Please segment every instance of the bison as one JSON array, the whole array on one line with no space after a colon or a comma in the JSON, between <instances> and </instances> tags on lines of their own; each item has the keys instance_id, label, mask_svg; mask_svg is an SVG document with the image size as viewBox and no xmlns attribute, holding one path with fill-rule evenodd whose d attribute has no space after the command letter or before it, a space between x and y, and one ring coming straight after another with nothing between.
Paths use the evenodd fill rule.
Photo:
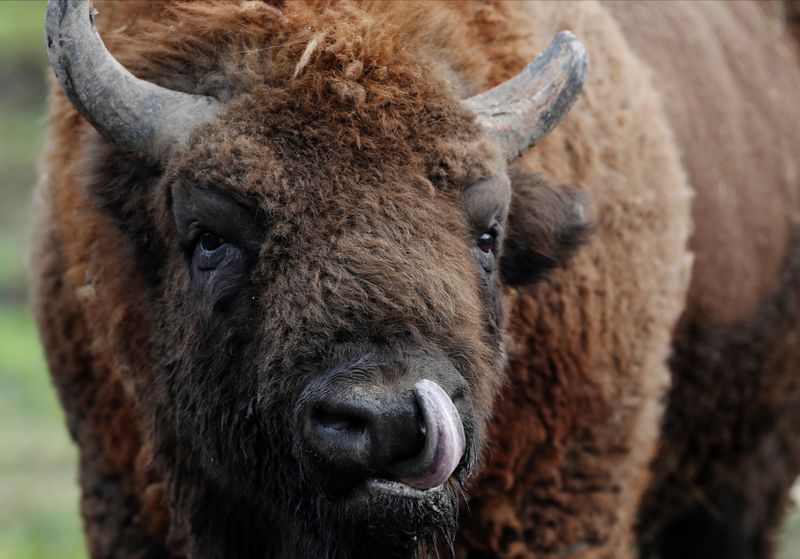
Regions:
<instances>
[{"instance_id":1,"label":"bison","mask_svg":"<svg viewBox=\"0 0 800 559\"><path fill-rule=\"evenodd\" d=\"M70 433L80 448L81 513L92 557L410 557L417 556L579 558L678 557L767 558L791 483L800 468L800 253L797 246L800 217L800 84L794 3L465 2L453 3L328 0L125 2L49 1L45 35L54 75L36 208L32 262L35 315Z\"/></svg>"}]
</instances>

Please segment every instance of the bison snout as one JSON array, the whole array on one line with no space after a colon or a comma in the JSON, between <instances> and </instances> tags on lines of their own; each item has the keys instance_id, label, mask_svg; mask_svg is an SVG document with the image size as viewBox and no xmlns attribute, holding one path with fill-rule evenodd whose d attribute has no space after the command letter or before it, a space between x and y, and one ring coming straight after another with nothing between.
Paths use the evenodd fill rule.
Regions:
<instances>
[{"instance_id":1,"label":"bison snout","mask_svg":"<svg viewBox=\"0 0 800 559\"><path fill-rule=\"evenodd\" d=\"M465 436L461 418L450 396L435 382L425 379L416 383L413 390L397 393L390 387L382 388L372 387L368 390L358 387L348 391L341 390L307 403L302 418L302 436L305 449L322 468L329 483L333 488L341 490L367 478L376 477L394 479L417 489L429 489L443 484L458 466L465 449Z\"/></svg>"}]
</instances>

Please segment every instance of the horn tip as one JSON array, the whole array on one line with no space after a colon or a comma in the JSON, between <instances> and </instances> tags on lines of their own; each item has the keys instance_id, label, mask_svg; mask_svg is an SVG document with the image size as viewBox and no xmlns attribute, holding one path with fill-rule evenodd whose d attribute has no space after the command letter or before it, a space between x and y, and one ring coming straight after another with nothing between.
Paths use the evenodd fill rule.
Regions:
<instances>
[{"instance_id":1,"label":"horn tip","mask_svg":"<svg viewBox=\"0 0 800 559\"><path fill-rule=\"evenodd\" d=\"M578 61L580 66L586 67L588 62L588 58L585 46L584 44L575 34L568 30L562 30L556 34L551 44L556 50L568 49L571 53L574 59Z\"/></svg>"}]
</instances>

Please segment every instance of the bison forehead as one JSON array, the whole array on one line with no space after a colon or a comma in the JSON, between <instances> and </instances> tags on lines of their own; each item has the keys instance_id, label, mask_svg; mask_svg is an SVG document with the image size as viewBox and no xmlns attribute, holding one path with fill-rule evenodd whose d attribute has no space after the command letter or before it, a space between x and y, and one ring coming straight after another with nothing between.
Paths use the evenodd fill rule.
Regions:
<instances>
[{"instance_id":1,"label":"bison forehead","mask_svg":"<svg viewBox=\"0 0 800 559\"><path fill-rule=\"evenodd\" d=\"M402 183L412 183L425 189L461 190L478 180L502 173L505 159L497 148L481 131L456 100L438 93L438 99L419 101L414 107L403 103L377 111L360 111L350 107L314 105L310 108L298 107L296 98L283 92L274 96L262 91L253 91L225 104L221 115L197 135L195 142L175 166L192 170L201 169L207 176L210 172L233 188L257 190L263 187L265 177L277 185L279 177L291 181L295 190L298 182L313 184L316 191L361 182L395 189Z\"/></svg>"},{"instance_id":2,"label":"bison forehead","mask_svg":"<svg viewBox=\"0 0 800 559\"><path fill-rule=\"evenodd\" d=\"M482 310L475 261L461 232L448 230L446 223L429 223L418 229L421 220L411 217L406 221L363 213L346 220L339 230L322 224L314 235L314 221L310 218L305 230L310 236L267 240L254 279L262 295L264 324L276 346L295 347L300 342L313 352L310 342L323 346L336 338L389 338L408 334L449 343L456 337L480 339ZM382 221L371 223L372 216Z\"/></svg>"}]
</instances>

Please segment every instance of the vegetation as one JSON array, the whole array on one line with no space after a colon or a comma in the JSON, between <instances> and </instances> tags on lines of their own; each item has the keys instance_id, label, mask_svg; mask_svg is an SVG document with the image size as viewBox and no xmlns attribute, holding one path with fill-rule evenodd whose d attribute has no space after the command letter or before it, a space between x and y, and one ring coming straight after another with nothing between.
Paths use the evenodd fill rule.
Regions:
<instances>
[{"instance_id":1,"label":"vegetation","mask_svg":"<svg viewBox=\"0 0 800 559\"><path fill-rule=\"evenodd\" d=\"M86 556L80 528L76 467L77 454L64 426L63 417L45 367L35 328L27 311L25 266L31 193L36 177L36 161L40 150L44 125L43 110L45 95L44 81L46 60L42 35L44 2L31 0L9 1L0 1L0 78L4 85L0 92L0 253L0 557L19 559L57 558L76 559ZM800 557L800 517L795 509L781 535L782 559Z\"/></svg>"},{"instance_id":2,"label":"vegetation","mask_svg":"<svg viewBox=\"0 0 800 559\"><path fill-rule=\"evenodd\" d=\"M3 83L0 93L0 251L0 557L18 559L58 558L75 559L86 557L81 531L76 473L77 453L66 431L61 410L47 374L35 327L27 311L25 261L29 233L28 220L32 187L36 179L36 162L41 146L44 125L45 75L46 59L42 34L44 2L4 1L0 3L0 79Z\"/></svg>"}]
</instances>

